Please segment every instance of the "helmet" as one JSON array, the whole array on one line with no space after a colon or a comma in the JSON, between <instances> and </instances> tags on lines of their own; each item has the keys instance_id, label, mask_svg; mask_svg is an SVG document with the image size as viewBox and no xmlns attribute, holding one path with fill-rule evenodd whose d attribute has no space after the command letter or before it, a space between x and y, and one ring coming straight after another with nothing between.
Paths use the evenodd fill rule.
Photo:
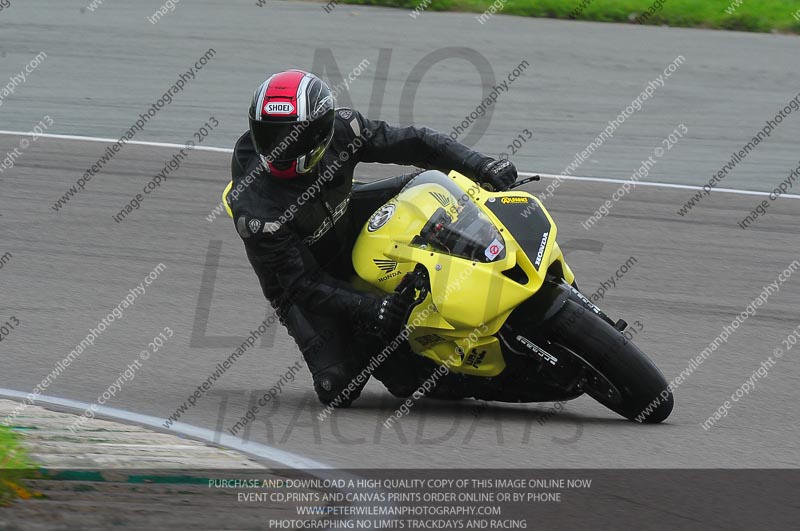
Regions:
<instances>
[{"instance_id":1,"label":"helmet","mask_svg":"<svg viewBox=\"0 0 800 531\"><path fill-rule=\"evenodd\" d=\"M321 159L333 136L334 128L334 98L328 86L318 77L305 71L293 69L275 74L262 83L255 92L249 111L250 132L256 151L272 175L281 178L293 178L309 173Z\"/></svg>"}]
</instances>

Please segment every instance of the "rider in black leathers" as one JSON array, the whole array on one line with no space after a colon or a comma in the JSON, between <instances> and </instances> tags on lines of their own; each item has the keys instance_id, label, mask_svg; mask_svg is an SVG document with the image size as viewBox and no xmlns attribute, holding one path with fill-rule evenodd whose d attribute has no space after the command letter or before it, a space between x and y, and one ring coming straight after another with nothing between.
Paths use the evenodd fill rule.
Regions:
<instances>
[{"instance_id":1,"label":"rider in black leathers","mask_svg":"<svg viewBox=\"0 0 800 531\"><path fill-rule=\"evenodd\" d=\"M364 366L378 344L368 337L392 338L400 332L408 306L393 295L378 295L353 289L349 281L353 273L351 253L358 232L374 210L396 195L415 174L404 175L359 186L353 184L354 167L360 162L392 163L446 171L455 170L479 182L502 188L516 180L516 170L509 161L489 158L428 128L398 127L367 119L351 108L333 109L333 99L327 86L313 74L294 70L273 75L256 90L250 110L250 129L237 140L232 161L233 186L227 197L236 227L264 293L301 350L312 375L317 394L324 405L347 406L357 397L366 380L345 398L340 395ZM391 357L373 374L398 396L410 394L399 353L394 364ZM287 124L305 126L293 137L297 150L290 146Z\"/></svg>"}]
</instances>

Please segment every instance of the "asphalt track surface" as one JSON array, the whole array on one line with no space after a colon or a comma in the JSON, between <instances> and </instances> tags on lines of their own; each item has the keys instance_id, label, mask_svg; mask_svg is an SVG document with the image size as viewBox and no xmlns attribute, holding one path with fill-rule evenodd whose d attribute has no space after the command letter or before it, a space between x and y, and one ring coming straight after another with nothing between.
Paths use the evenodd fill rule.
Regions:
<instances>
[{"instance_id":1,"label":"asphalt track surface","mask_svg":"<svg viewBox=\"0 0 800 531\"><path fill-rule=\"evenodd\" d=\"M268 72L291 66L311 69L329 48L344 75L365 58L373 63L349 88L349 101L374 117L403 122L398 103L409 72L430 52L447 47L469 47L487 59L499 80L524 59L532 65L498 101L488 129L475 148L498 154L526 127L534 136L513 159L521 170L558 173L679 54L687 61L575 174L625 180L680 123L690 132L660 159L645 181L701 186L799 91L796 37L496 17L482 26L471 15L426 13L414 21L406 11L339 6L329 15L314 3L193 2L180 5L155 26L146 21L161 2L109 3L81 13L82 2L45 1L1 12L0 82L17 72L41 50L48 57L0 106L0 129L27 132L46 115L54 120L47 133L117 138L210 47L218 54L135 139L182 144L213 115L220 123L202 145L229 148L246 125L244 112L252 90ZM28 392L160 262L167 267L142 296L46 390L48 394L93 403L166 325L176 333L106 405L166 419L266 315L265 303L229 219L206 220L228 178L229 153L195 150L176 173L120 224L111 219L174 155L176 147L128 145L65 207L56 213L50 206L105 152L105 143L76 139L39 138L0 177L0 253L13 255L0 270L0 322L16 317L20 324L1 344L0 386ZM513 405L421 401L394 429L381 426L401 403L372 381L356 405L323 422L305 370L260 414L245 438L339 467L797 467L798 347L791 351L709 432L699 427L800 324L800 276L793 276L677 389L675 411L666 423L652 427L628 423L587 397L568 403L567 410L539 424L553 404ZM675 213L693 191L657 186L636 188L590 231L580 225L619 185L606 182L566 180L546 203L559 225L559 238L584 290L591 293L632 255L637 261L600 303L611 315L644 324L635 340L671 380L800 254L797 199L780 198L746 231L736 225L764 196L714 192L684 218ZM221 377L180 421L213 430L230 428L300 355L279 326ZM480 76L468 61L450 58L426 74L415 99L414 120L447 132L481 101ZM797 166L800 113L795 112L720 185L744 190L771 191ZM18 147L23 135L0 134L0 156ZM392 49L388 70L376 75L379 47ZM382 105L369 108L376 80L386 85ZM368 179L400 170L364 166L363 175ZM551 180L526 186L536 193Z\"/></svg>"}]
</instances>

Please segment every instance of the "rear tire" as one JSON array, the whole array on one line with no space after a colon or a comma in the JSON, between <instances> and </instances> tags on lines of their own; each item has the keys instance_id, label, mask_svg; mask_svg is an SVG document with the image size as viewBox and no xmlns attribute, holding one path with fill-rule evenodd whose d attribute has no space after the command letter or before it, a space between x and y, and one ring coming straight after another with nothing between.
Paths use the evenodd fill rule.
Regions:
<instances>
[{"instance_id":1,"label":"rear tire","mask_svg":"<svg viewBox=\"0 0 800 531\"><path fill-rule=\"evenodd\" d=\"M551 327L551 340L581 357L605 377L619 392L621 399L615 403L609 403L601 396L594 396L588 388L585 392L610 409L630 420L646 423L660 423L669 416L674 406L674 400L666 380L660 371L646 355L620 332L584 306L572 300L568 300L561 309L548 323Z\"/></svg>"}]
</instances>

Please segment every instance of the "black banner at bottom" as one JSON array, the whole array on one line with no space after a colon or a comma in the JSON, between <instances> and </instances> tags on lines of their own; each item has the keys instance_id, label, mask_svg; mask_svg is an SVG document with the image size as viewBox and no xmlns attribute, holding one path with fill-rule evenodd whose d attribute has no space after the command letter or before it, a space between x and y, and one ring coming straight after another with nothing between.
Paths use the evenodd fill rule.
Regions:
<instances>
[{"instance_id":1,"label":"black banner at bottom","mask_svg":"<svg viewBox=\"0 0 800 531\"><path fill-rule=\"evenodd\" d=\"M0 509L0 528L75 529L251 529L256 530L337 529L379 529L394 530L457 529L471 530L496 529L795 529L800 519L800 470L725 470L489 469L459 470L359 469L355 470L119 470L43 471L37 475L19 471L0 470L0 481L14 486L20 496L9 506Z\"/></svg>"}]
</instances>

